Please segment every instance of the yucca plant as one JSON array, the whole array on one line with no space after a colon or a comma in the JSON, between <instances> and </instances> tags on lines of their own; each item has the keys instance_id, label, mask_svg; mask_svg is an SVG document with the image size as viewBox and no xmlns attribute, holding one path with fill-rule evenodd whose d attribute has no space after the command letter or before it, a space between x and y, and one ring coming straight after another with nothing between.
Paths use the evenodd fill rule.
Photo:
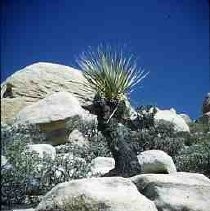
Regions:
<instances>
[{"instance_id":1,"label":"yucca plant","mask_svg":"<svg viewBox=\"0 0 210 211\"><path fill-rule=\"evenodd\" d=\"M134 60L133 56L126 58L124 57L122 52L113 52L109 46L104 49L102 47L98 47L95 52L90 51L83 53L79 62L80 66L84 72L84 77L89 81L89 86L95 90L100 96L105 98L109 100L118 100L118 101L122 100L128 92L132 91L132 88L137 84L144 78L145 78L147 74L144 74L144 71L138 69L135 61Z\"/></svg>"},{"instance_id":2,"label":"yucca plant","mask_svg":"<svg viewBox=\"0 0 210 211\"><path fill-rule=\"evenodd\" d=\"M103 47L99 46L95 51L91 50L84 53L82 55L78 62L79 66L83 71L84 77L88 80L87 87L96 91L96 95L93 103L94 107L94 111L98 119L98 128L102 133L106 139L110 150L115 160L115 168L106 175L110 176L119 175L126 177L134 175L140 172L140 167L135 153L124 140L121 140L118 136L115 129L118 127L118 123L122 121L126 107L127 94L131 92L135 85L139 84L146 76L143 70L137 68L137 66L133 56L125 57L121 50L117 51L112 51L111 47Z\"/></svg>"}]
</instances>

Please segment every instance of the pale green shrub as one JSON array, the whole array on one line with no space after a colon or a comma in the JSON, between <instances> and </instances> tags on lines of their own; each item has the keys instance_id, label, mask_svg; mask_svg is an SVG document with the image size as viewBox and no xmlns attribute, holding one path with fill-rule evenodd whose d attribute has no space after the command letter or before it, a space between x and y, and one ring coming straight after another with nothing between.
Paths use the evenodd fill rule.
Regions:
<instances>
[{"instance_id":1,"label":"pale green shrub","mask_svg":"<svg viewBox=\"0 0 210 211\"><path fill-rule=\"evenodd\" d=\"M50 208L45 208L44 210L40 209L38 210L41 211L96 211L109 210L110 206L107 205L103 202L97 201L83 194L78 196L62 202L63 203L54 201L54 206Z\"/></svg>"},{"instance_id":2,"label":"pale green shrub","mask_svg":"<svg viewBox=\"0 0 210 211\"><path fill-rule=\"evenodd\" d=\"M1 192L2 199L2 203L10 205L15 204L26 203L26 200L32 198L31 196L44 194L57 184L61 182L68 181L72 179L76 179L86 177L90 169L89 165L87 164L85 160L80 158L76 156L77 152L73 157L64 157L58 154L54 161L45 155L43 159L38 157L38 154L27 151L27 144L32 142L34 136L30 136L30 130L26 126L20 127L22 126L16 127L8 126L4 126L3 131L2 129L4 139L3 142L3 149L2 151L7 159L9 164L1 167L1 174L2 178L1 183L2 187ZM34 130L32 135L36 133L36 139L40 133ZM35 196L35 201L37 204L36 197Z\"/></svg>"}]
</instances>

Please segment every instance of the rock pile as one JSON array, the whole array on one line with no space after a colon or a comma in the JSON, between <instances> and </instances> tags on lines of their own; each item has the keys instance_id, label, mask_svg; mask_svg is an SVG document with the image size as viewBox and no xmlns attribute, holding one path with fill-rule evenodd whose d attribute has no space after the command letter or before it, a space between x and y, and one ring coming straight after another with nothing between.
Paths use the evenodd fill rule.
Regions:
<instances>
[{"instance_id":1,"label":"rock pile","mask_svg":"<svg viewBox=\"0 0 210 211\"><path fill-rule=\"evenodd\" d=\"M34 124L38 126L46 135L47 142L53 145L56 145L65 143L67 139L66 137L68 136L66 128L66 124L70 119L74 119L76 116L78 120L80 119L87 122L89 121L93 121L97 118L93 115L92 115L87 111L82 108L79 101L71 93L65 92L59 92L48 96L43 99L28 106L22 109L16 116L14 120L16 124Z\"/></svg>"},{"instance_id":2,"label":"rock pile","mask_svg":"<svg viewBox=\"0 0 210 211\"><path fill-rule=\"evenodd\" d=\"M96 210L123 211L135 211L139 210L146 211L178 211L182 210L199 211L208 211L210 204L210 180L203 175L192 173L178 172L180 173L168 174L146 174L138 175L134 177L125 179L120 177L94 178L74 180L69 182L61 183L56 186L49 192L45 195L39 205L37 206L36 211L49 210L55 210L56 206L60 210L81 210L85 209L93 211Z\"/></svg>"},{"instance_id":3,"label":"rock pile","mask_svg":"<svg viewBox=\"0 0 210 211\"><path fill-rule=\"evenodd\" d=\"M85 79L81 71L67 66L56 64L49 63L39 62L26 67L21 70L16 72L5 80L1 85L1 121L8 123L12 122L17 113L27 106L32 104L48 96L58 92L68 92L74 95L78 99L82 106L85 105L89 105L93 99L94 93L93 91L89 89L84 85Z\"/></svg>"}]
</instances>

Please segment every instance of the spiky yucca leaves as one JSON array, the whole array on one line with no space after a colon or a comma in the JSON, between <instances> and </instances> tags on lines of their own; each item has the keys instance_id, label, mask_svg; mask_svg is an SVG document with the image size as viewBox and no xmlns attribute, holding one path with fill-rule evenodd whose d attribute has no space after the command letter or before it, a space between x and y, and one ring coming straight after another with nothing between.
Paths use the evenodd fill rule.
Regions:
<instances>
[{"instance_id":1,"label":"spiky yucca leaves","mask_svg":"<svg viewBox=\"0 0 210 211\"><path fill-rule=\"evenodd\" d=\"M79 62L80 67L84 72L85 77L89 83L89 87L96 91L96 95L93 103L94 111L97 116L98 122L98 129L106 139L106 141L115 161L115 168L103 176L120 176L127 177L134 176L142 171L135 152L124 139L119 137L117 130L119 127L119 122L124 122L123 116L126 111L126 106L125 102L127 93L131 91L133 87L148 75L141 70L137 69L136 63L132 57L124 57L121 51L112 51L110 47L103 48L99 46L96 51L89 51L83 54Z\"/></svg>"},{"instance_id":2,"label":"spiky yucca leaves","mask_svg":"<svg viewBox=\"0 0 210 211\"><path fill-rule=\"evenodd\" d=\"M98 47L96 51L88 51L83 53L78 63L80 67L83 71L85 77L89 83L90 88L94 89L100 97L110 100L114 100L119 101L123 100L126 94L131 91L133 87L142 81L146 77L148 73L145 74L143 70L137 68L137 66L133 56L127 57L123 55L122 51L114 51L109 47L101 48L103 47Z\"/></svg>"}]
</instances>

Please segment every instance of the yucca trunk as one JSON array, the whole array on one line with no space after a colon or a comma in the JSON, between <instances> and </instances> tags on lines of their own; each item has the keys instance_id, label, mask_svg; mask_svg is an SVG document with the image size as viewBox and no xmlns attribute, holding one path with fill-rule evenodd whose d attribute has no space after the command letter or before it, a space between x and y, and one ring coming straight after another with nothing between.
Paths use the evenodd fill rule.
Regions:
<instances>
[{"instance_id":1,"label":"yucca trunk","mask_svg":"<svg viewBox=\"0 0 210 211\"><path fill-rule=\"evenodd\" d=\"M141 173L141 168L139 163L137 157L136 153L132 150L127 142L118 137L117 136L116 131L116 127L118 127L119 119L119 115L116 119L114 114L112 118L110 118L110 116L117 106L117 102L105 101L99 101L95 102L95 110L97 115L98 123L98 129L103 135L106 139L109 148L112 154L115 161L115 168L103 176L115 176L130 177L138 174Z\"/></svg>"}]
</instances>

